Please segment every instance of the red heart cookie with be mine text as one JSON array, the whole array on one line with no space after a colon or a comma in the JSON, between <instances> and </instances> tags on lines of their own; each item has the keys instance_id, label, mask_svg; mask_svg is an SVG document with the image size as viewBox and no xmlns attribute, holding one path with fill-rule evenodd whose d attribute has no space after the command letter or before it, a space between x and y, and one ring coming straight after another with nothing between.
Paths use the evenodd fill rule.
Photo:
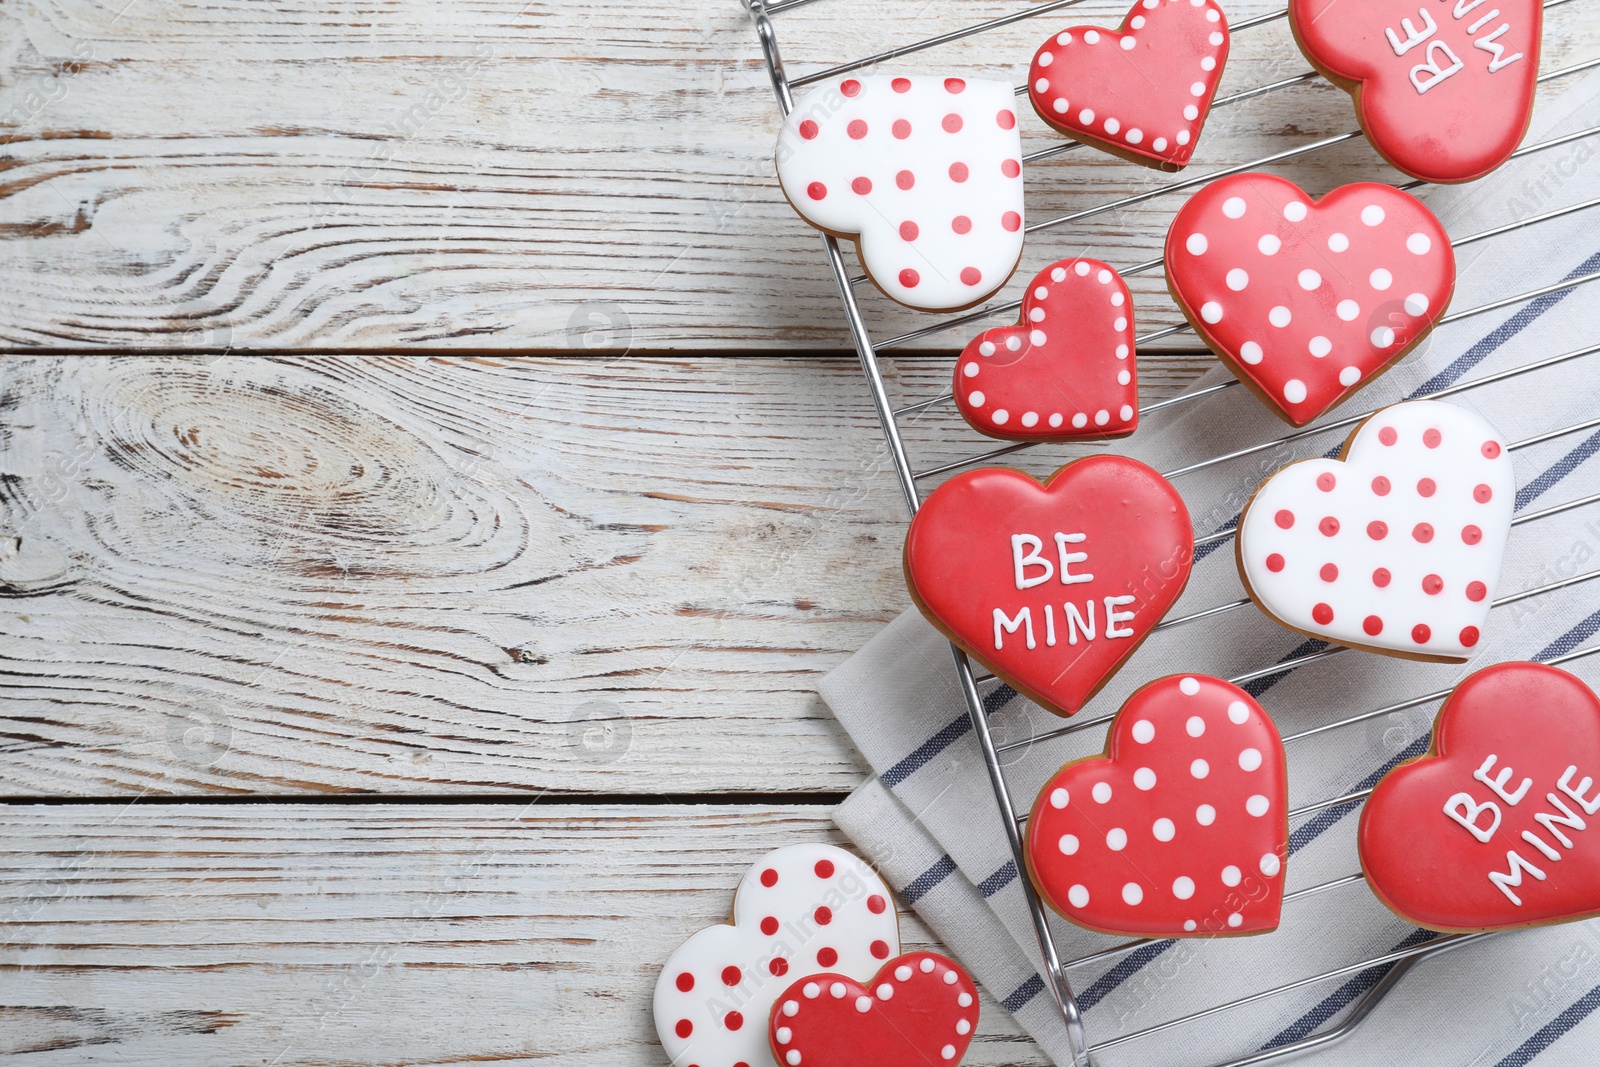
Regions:
<instances>
[{"instance_id":1,"label":"red heart cookie with be mine text","mask_svg":"<svg viewBox=\"0 0 1600 1067\"><path fill-rule=\"evenodd\" d=\"M1142 937L1172 937L1250 934L1273 930L1279 925L1288 842L1286 762L1278 731L1252 696L1226 681L1206 676L1172 676L1154 681L1135 692L1119 711L1109 733L1105 755L1066 764L1041 790L1028 823L1027 858L1031 878L1047 902L1070 921L1099 932Z\"/></svg>"},{"instance_id":2,"label":"red heart cookie with be mine text","mask_svg":"<svg viewBox=\"0 0 1600 1067\"><path fill-rule=\"evenodd\" d=\"M1390 186L1374 183L1345 184L1316 201L1292 182L1270 175L1251 172L1213 181L1183 205L1169 231L1164 254L1170 291L1202 340L1275 412L1295 426L1307 424L1374 379L1422 340L1442 315L1453 293L1456 270L1448 235L1435 217L1414 197Z\"/></svg>"},{"instance_id":3,"label":"red heart cookie with be mine text","mask_svg":"<svg viewBox=\"0 0 1600 1067\"><path fill-rule=\"evenodd\" d=\"M1291 0L1288 10L1292 30L1304 55L1322 74L1354 95L1359 121L1375 150L1399 170L1427 182L1467 182L1491 172L1508 158L1521 141L1531 117L1538 80L1543 4L1536 0Z\"/></svg>"},{"instance_id":4,"label":"red heart cookie with be mine text","mask_svg":"<svg viewBox=\"0 0 1600 1067\"><path fill-rule=\"evenodd\" d=\"M968 975L953 961L934 953L910 953L886 963L866 985L839 974L818 974L796 982L774 1003L768 1032L774 1057L784 1067L925 1067L959 1064L971 1040L979 1015L976 988Z\"/></svg>"},{"instance_id":5,"label":"red heart cookie with be mine text","mask_svg":"<svg viewBox=\"0 0 1600 1067\"><path fill-rule=\"evenodd\" d=\"M1121 276L1106 264L1094 259L1067 259L1043 269L1030 282L1021 307L1020 325L985 330L969 343L955 366L953 393L962 415L977 431L996 438L1022 440L1127 436L1137 428L1138 404L1131 295Z\"/></svg>"},{"instance_id":6,"label":"red heart cookie with be mine text","mask_svg":"<svg viewBox=\"0 0 1600 1067\"><path fill-rule=\"evenodd\" d=\"M1190 162L1228 56L1229 34L1226 18L1215 0L1138 0L1117 30L1079 25L1056 33L1038 49L1029 72L1029 97L1038 115L1057 131L1133 162L1175 172Z\"/></svg>"},{"instance_id":7,"label":"red heart cookie with be mine text","mask_svg":"<svg viewBox=\"0 0 1600 1067\"><path fill-rule=\"evenodd\" d=\"M1072 715L1115 673L1177 600L1189 578L1194 546L1191 519L1181 498L1168 481L1146 465L1120 456L1093 456L1064 465L1045 484L1010 468L983 468L958 475L931 493L911 522L904 551L904 569L913 599L935 627L1011 686L1057 714Z\"/></svg>"},{"instance_id":8,"label":"red heart cookie with be mine text","mask_svg":"<svg viewBox=\"0 0 1600 1067\"><path fill-rule=\"evenodd\" d=\"M1373 892L1396 914L1415 925L1446 932L1470 932L1568 921L1600 914L1600 735L1600 699L1575 675L1539 663L1503 663L1472 674L1455 689L1437 716L1430 753L1393 769L1375 788L1362 813L1358 836L1362 866Z\"/></svg>"}]
</instances>

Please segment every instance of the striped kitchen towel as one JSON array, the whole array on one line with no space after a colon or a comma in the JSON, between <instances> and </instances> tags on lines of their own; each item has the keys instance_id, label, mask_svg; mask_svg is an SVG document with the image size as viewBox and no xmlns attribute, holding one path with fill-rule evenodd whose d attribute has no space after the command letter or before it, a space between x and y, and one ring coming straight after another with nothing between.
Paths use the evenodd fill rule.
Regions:
<instances>
[{"instance_id":1,"label":"striped kitchen towel","mask_svg":"<svg viewBox=\"0 0 1600 1067\"><path fill-rule=\"evenodd\" d=\"M912 610L826 678L820 691L876 773L837 810L836 821L1053 1060L1068 1063L1061 1023L1039 973L1032 927L943 639ZM1288 890L1337 885L1287 902L1280 930L1257 938L1159 942L1074 964L1068 972L1100 1065L1209 1064L1288 1044L1340 1019L1385 970L1359 965L1432 938L1391 915L1358 879L1354 835L1358 802L1324 808L1292 824ZM1350 1040L1301 1062L1516 1065L1596 1062L1600 1048L1600 925L1600 920L1490 937L1418 964ZM1510 659L1550 659L1593 643L1600 628L1600 581L1568 585L1494 610L1480 655L1469 665L1429 664L1351 652L1257 679L1247 685L1286 734L1450 686L1477 667ZM1323 422L1495 375L1600 341L1600 282L1559 290L1441 326L1414 354ZM1429 189L1423 194L1456 241L1600 197L1600 138L1589 136L1526 156L1467 186ZM1156 633L1080 715L1110 715L1144 681L1180 671L1233 677L1325 648L1246 608ZM1600 271L1600 209L1590 209L1461 245L1453 310L1469 309ZM1291 808L1368 788L1392 765L1424 751L1435 704L1329 731L1289 746ZM1284 436L1284 426L1244 389L1233 389L1156 414L1116 449L1166 471ZM1445 401L1475 410L1514 443L1600 417L1600 353L1454 393ZM1501 581L1501 594L1546 587L1600 567L1600 504L1528 521L1514 529ZM1262 478L1292 460L1336 451L1348 431L1318 434L1174 477L1201 534L1227 529ZM1524 515L1600 492L1600 433L1591 428L1517 448L1518 512ZM1026 811L1041 785L1062 763L1101 750L1103 728L1008 749L1004 757L1016 805ZM1230 540L1202 547L1176 617L1242 596ZM980 687L999 743L1025 742L1062 722L992 680ZM1585 129L1600 115L1599 75L1542 105L1525 145ZM1065 960L1080 960L1120 943L1054 918L1052 927ZM1600 655L1567 668L1600 689ZM1048 473L1049 457L1042 448L1026 454L1031 473ZM1222 1010L1215 1007L1285 986L1291 989ZM1228 379L1218 368L1194 388Z\"/></svg>"}]
</instances>

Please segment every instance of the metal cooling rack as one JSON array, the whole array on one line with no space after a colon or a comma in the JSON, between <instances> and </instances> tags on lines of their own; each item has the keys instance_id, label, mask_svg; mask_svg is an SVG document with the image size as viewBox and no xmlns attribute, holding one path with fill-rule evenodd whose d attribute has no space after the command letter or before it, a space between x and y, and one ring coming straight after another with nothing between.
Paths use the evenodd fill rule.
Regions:
<instances>
[{"instance_id":1,"label":"metal cooling rack","mask_svg":"<svg viewBox=\"0 0 1600 1067\"><path fill-rule=\"evenodd\" d=\"M1244 1067L1282 1059L1336 1042L1359 1026L1413 965L1426 958L1500 933L1440 936L1091 1044L1066 971L1124 955L1158 939L1134 939L1064 962L1059 955L1046 912L1029 878L1021 883L1052 993L1077 1067L1093 1067L1093 1053L1311 985L1380 968L1388 970L1346 1013L1343 1022L1294 1042L1229 1060L1214 1067ZM921 502L920 481L1036 447L1034 442L1009 444L920 470L913 465L901 435L899 420L952 402L948 393L896 408L890 401L877 354L881 351L1019 310L1022 301L988 305L964 314L941 317L927 326L881 340L873 339L854 292L867 276L848 272L838 240L823 236L824 251L842 300L844 313L909 511L915 513ZM1056 0L791 79L778 46L773 16L818 0L743 0L753 21L780 111L786 116L794 105L793 90L1077 5L1083 0ZM1028 816L1016 810L1000 759L1001 754L1110 723L1112 714L1076 720L1023 741L997 746L977 686L994 676L975 673L963 651L951 644L955 673L979 744L1017 871L1026 871L1021 832ZM1306 156L1363 136L1355 130L1273 153L1243 164L1185 178L1026 226L1030 234L1197 187L1218 178ZM1168 480L1320 434L1354 426L1372 413L1364 412L1163 472ZM1427 399L1438 399L1600 353L1600 342L1431 392ZM1572 277L1442 316L1438 326L1600 281L1599 271ZM1450 691L1442 689L1283 736L1286 747L1304 739L1445 699ZM1457 248L1600 205L1598 197L1451 241ZM1344 654L1351 650L1335 645L1228 679L1236 686ZM1212 109L1225 108L1319 78L1313 70L1214 99ZM1494 609L1600 578L1598 569L1496 599ZM1230 380L1140 407L1141 417L1240 386ZM1290 822L1319 811L1362 802L1370 788L1322 800L1289 811ZM1285 894L1286 905L1365 880L1361 871ZM1507 446L1514 451L1599 427L1599 418L1545 432ZM1600 134L1600 125L1518 148L1513 158L1541 152ZM1249 605L1248 597L1161 622L1155 631L1189 624ZM1600 501L1599 493L1515 517L1514 528ZM1065 141L1024 155L1027 164L1086 148L1076 141ZM1541 85L1600 67L1598 58L1540 74ZM1230 25L1234 35L1287 17L1282 9ZM1155 330L1135 339L1139 347L1193 329L1185 323ZM1555 666L1600 654L1598 644L1543 661ZM1126 277L1162 267L1159 257L1119 269ZM1196 547L1234 537L1231 527L1195 537ZM1427 183L1413 180L1397 187L1409 191ZM1545 0L1546 11L1573 0ZM1015 86L1017 96L1027 95L1026 84Z\"/></svg>"}]
</instances>

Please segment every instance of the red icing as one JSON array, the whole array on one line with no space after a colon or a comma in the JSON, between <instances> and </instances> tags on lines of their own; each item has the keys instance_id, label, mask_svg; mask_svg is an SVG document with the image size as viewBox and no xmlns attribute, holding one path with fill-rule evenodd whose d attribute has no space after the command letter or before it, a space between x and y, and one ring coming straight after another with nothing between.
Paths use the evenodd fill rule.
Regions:
<instances>
[{"instance_id":1,"label":"red icing","mask_svg":"<svg viewBox=\"0 0 1600 1067\"><path fill-rule=\"evenodd\" d=\"M1302 51L1326 76L1355 93L1359 120L1374 148L1398 169L1429 182L1461 182L1483 176L1505 161L1523 138L1533 104L1539 64L1542 11L1540 0L1509 0L1398 4L1391 0L1290 0L1288 17Z\"/></svg>"},{"instance_id":2,"label":"red icing","mask_svg":"<svg viewBox=\"0 0 1600 1067\"><path fill-rule=\"evenodd\" d=\"M1026 440L1125 436L1138 428L1138 398L1131 295L1121 277L1109 266L1094 259L1067 259L1042 269L1027 286L1017 325L986 330L968 343L954 369L953 392L962 415L978 431L996 438ZM959 217L954 223L959 233L965 220Z\"/></svg>"},{"instance_id":3,"label":"red icing","mask_svg":"<svg viewBox=\"0 0 1600 1067\"><path fill-rule=\"evenodd\" d=\"M1194 195L1179 211L1168 233L1165 256L1170 286L1200 337L1289 422L1302 426L1347 398L1423 337L1443 313L1454 289L1455 263L1446 231L1417 199L1386 184L1356 183L1337 188L1316 202L1293 183L1271 175L1252 173L1218 179Z\"/></svg>"},{"instance_id":4,"label":"red icing","mask_svg":"<svg viewBox=\"0 0 1600 1067\"><path fill-rule=\"evenodd\" d=\"M775 1063L789 1065L791 1051L800 1067L922 1067L959 1064L973 1036L979 1013L975 984L955 962L933 953L910 953L886 962L870 982L860 983L842 975L827 973L805 977L792 984L773 1004L768 1033Z\"/></svg>"},{"instance_id":5,"label":"red icing","mask_svg":"<svg viewBox=\"0 0 1600 1067\"><path fill-rule=\"evenodd\" d=\"M818 878L827 879L832 877L835 872L835 866L831 860L824 859L818 861L814 866L814 872Z\"/></svg>"},{"instance_id":6,"label":"red icing","mask_svg":"<svg viewBox=\"0 0 1600 1067\"><path fill-rule=\"evenodd\" d=\"M1430 754L1393 770L1377 786L1364 809L1358 833L1362 864L1374 892L1394 911L1414 924L1442 931L1480 930L1575 919L1600 913L1600 841L1592 840L1600 807L1594 780L1600 778L1600 700L1581 680L1561 670L1535 663L1504 663L1474 673L1457 687L1438 714ZM1500 790L1515 797L1525 780L1530 787L1514 805L1475 775L1492 755L1496 761L1483 776L1494 781L1510 770ZM1460 793L1473 804L1456 807L1488 840L1484 841L1444 811ZM1520 884L1506 884L1504 892L1489 876L1520 874ZM1549 819L1582 819L1586 828L1537 820L1541 813ZM1553 861L1526 833L1560 857Z\"/></svg>"},{"instance_id":7,"label":"red icing","mask_svg":"<svg viewBox=\"0 0 1600 1067\"><path fill-rule=\"evenodd\" d=\"M1288 830L1286 766L1277 730L1252 696L1223 680L1204 676L1172 676L1154 681L1134 693L1116 716L1104 755L1066 764L1041 790L1028 825L1028 862L1033 879L1049 904L1073 922L1106 933L1153 937L1251 933L1274 929L1279 921Z\"/></svg>"},{"instance_id":8,"label":"red icing","mask_svg":"<svg viewBox=\"0 0 1600 1067\"><path fill-rule=\"evenodd\" d=\"M1037 51L1029 72L1029 97L1037 113L1047 124L1067 135L1164 170L1180 170L1192 156L1227 59L1229 44L1227 20L1214 0L1197 4L1172 0L1138 0L1117 30L1086 26L1072 26L1051 36Z\"/></svg>"},{"instance_id":9,"label":"red icing","mask_svg":"<svg viewBox=\"0 0 1600 1067\"><path fill-rule=\"evenodd\" d=\"M724 985L729 986L734 986L738 985L742 977L742 973L739 967L730 965L724 968L721 975L721 979Z\"/></svg>"},{"instance_id":10,"label":"red icing","mask_svg":"<svg viewBox=\"0 0 1600 1067\"><path fill-rule=\"evenodd\" d=\"M959 474L930 494L908 530L903 563L912 595L930 620L1013 687L1062 714L1073 714L1118 668L1170 608L1187 582L1193 555L1192 521L1177 491L1155 471L1135 460L1114 456L1094 456L1065 465L1043 485L1019 471L990 467ZM997 611L1017 624L1013 633L1000 624L1001 648L996 648ZM1070 583L1061 582L1062 555L1086 554L1087 560L1068 560ZM1117 618L1107 618L1107 599L1132 598L1112 606ZM1019 589L1015 563L1022 557L1025 587ZM1027 648L1027 625L1031 620L1035 648ZM1094 638L1086 636L1092 602ZM1068 604L1080 618L1069 624Z\"/></svg>"},{"instance_id":11,"label":"red icing","mask_svg":"<svg viewBox=\"0 0 1600 1067\"><path fill-rule=\"evenodd\" d=\"M817 953L818 964L823 967L832 967L837 963L838 957L837 950L831 947L822 947Z\"/></svg>"}]
</instances>

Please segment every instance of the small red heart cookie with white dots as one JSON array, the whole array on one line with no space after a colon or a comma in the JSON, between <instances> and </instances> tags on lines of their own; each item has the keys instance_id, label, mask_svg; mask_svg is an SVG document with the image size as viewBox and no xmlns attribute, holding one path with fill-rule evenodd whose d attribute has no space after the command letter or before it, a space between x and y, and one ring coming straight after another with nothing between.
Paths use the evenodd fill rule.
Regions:
<instances>
[{"instance_id":1,"label":"small red heart cookie with white dots","mask_svg":"<svg viewBox=\"0 0 1600 1067\"><path fill-rule=\"evenodd\" d=\"M732 925L711 926L692 936L672 954L659 975L654 994L654 1017L662 1046L674 1063L711 1067L772 1067L761 1023L782 991L798 975L828 970L865 979L899 952L897 919L887 887L863 861L841 849L820 843L782 847L761 858L742 878L734 899Z\"/></svg>"},{"instance_id":2,"label":"small red heart cookie with white dots","mask_svg":"<svg viewBox=\"0 0 1600 1067\"><path fill-rule=\"evenodd\" d=\"M1067 919L1092 930L1128 936L1171 937L1253 934L1273 930L1279 925L1288 842L1286 761L1276 726L1250 695L1226 681L1206 676L1172 676L1151 682L1134 693L1119 711L1109 733L1105 755L1067 763L1041 790L1028 823L1027 856L1030 873L1043 898Z\"/></svg>"},{"instance_id":3,"label":"small red heart cookie with white dots","mask_svg":"<svg viewBox=\"0 0 1600 1067\"><path fill-rule=\"evenodd\" d=\"M805 221L834 236L855 239L865 272L887 296L913 309L939 311L970 307L989 297L1007 281L1019 262L1024 239L1022 157L1012 86L1004 82L932 77L851 76L825 82L798 103L781 129L776 156L778 177L786 197Z\"/></svg>"},{"instance_id":4,"label":"small red heart cookie with white dots","mask_svg":"<svg viewBox=\"0 0 1600 1067\"><path fill-rule=\"evenodd\" d=\"M1362 866L1372 890L1385 905L1409 923L1444 932L1473 932L1570 921L1600 914L1600 843L1589 836L1600 810L1600 698L1577 676L1540 663L1495 664L1461 681L1438 713L1429 754L1394 768L1377 784L1362 813L1358 840Z\"/></svg>"},{"instance_id":5,"label":"small red heart cookie with white dots","mask_svg":"<svg viewBox=\"0 0 1600 1067\"><path fill-rule=\"evenodd\" d=\"M1240 521L1237 549L1241 575L1252 598L1268 614L1291 629L1343 645L1412 658L1456 662L1467 660L1480 644L1508 540L1516 490L1513 465L1500 434L1473 412L1437 401L1411 401L1381 410L1356 428L1337 460L1320 458L1294 463L1267 479L1247 506Z\"/></svg>"},{"instance_id":6,"label":"small red heart cookie with white dots","mask_svg":"<svg viewBox=\"0 0 1600 1067\"><path fill-rule=\"evenodd\" d=\"M1321 73L1354 96L1359 121L1373 147L1396 168L1423 181L1445 183L1469 181L1489 173L1506 160L1520 143L1531 117L1538 82L1543 0L1459 0L1430 3L1423 0L1291 0L1288 9L1291 28L1303 54Z\"/></svg>"},{"instance_id":7,"label":"small red heart cookie with white dots","mask_svg":"<svg viewBox=\"0 0 1600 1067\"><path fill-rule=\"evenodd\" d=\"M995 438L1022 440L1126 436L1137 429L1138 405L1131 296L1121 276L1106 264L1094 259L1067 259L1046 268L1033 279L1022 302L1020 325L987 330L969 342L956 366L953 391L961 415L978 431Z\"/></svg>"},{"instance_id":8,"label":"small red heart cookie with white dots","mask_svg":"<svg viewBox=\"0 0 1600 1067\"><path fill-rule=\"evenodd\" d=\"M1176 215L1166 240L1165 259L1169 289L1200 337L1271 409L1293 425L1305 425L1374 379L1422 340L1442 315L1452 295L1457 271L1449 238L1439 221L1415 198L1391 186L1374 183L1346 184L1315 201L1289 180L1253 172L1219 179L1192 197Z\"/></svg>"},{"instance_id":9,"label":"small red heart cookie with white dots","mask_svg":"<svg viewBox=\"0 0 1600 1067\"><path fill-rule=\"evenodd\" d=\"M1029 97L1040 118L1060 132L1132 162L1177 172L1190 161L1229 53L1229 33L1226 18L1215 0L1138 0L1117 30L1079 25L1055 34L1037 50L1029 75Z\"/></svg>"},{"instance_id":10,"label":"small red heart cookie with white dots","mask_svg":"<svg viewBox=\"0 0 1600 1067\"><path fill-rule=\"evenodd\" d=\"M792 984L775 1003L770 1018L770 1047L777 1062L785 1067L925 1067L959 1064L970 1042L979 1014L976 988L968 975L953 961L933 953L911 953L888 962L866 985L839 974L818 974Z\"/></svg>"}]
</instances>

